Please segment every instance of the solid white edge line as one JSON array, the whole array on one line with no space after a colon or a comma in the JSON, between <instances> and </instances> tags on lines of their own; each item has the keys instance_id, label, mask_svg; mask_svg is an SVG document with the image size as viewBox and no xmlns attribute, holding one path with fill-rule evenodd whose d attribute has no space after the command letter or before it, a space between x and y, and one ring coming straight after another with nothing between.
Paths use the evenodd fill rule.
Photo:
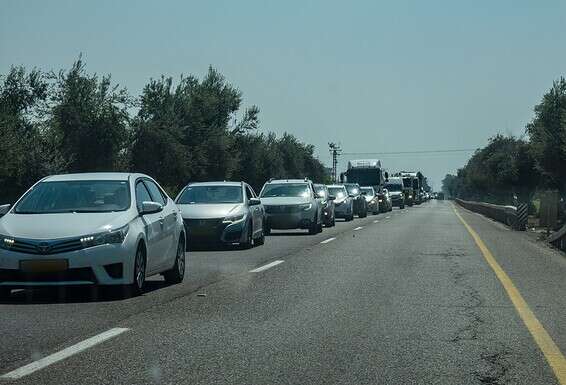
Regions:
<instances>
[{"instance_id":1,"label":"solid white edge line","mask_svg":"<svg viewBox=\"0 0 566 385\"><path fill-rule=\"evenodd\" d=\"M250 270L250 273L256 273L261 272L284 262L283 260L277 260L270 263L252 270Z\"/></svg>"},{"instance_id":2,"label":"solid white edge line","mask_svg":"<svg viewBox=\"0 0 566 385\"><path fill-rule=\"evenodd\" d=\"M335 237L330 237L332 238L329 238L320 242L320 244L325 244L330 242L336 239Z\"/></svg>"},{"instance_id":3,"label":"solid white edge line","mask_svg":"<svg viewBox=\"0 0 566 385\"><path fill-rule=\"evenodd\" d=\"M114 328L107 331L87 339L53 354L47 356L10 372L0 376L0 379L9 379L16 380L33 373L55 363L59 362L92 347L121 334L129 330L128 328Z\"/></svg>"},{"instance_id":4,"label":"solid white edge line","mask_svg":"<svg viewBox=\"0 0 566 385\"><path fill-rule=\"evenodd\" d=\"M357 231L363 229L363 226L360 226L355 228L352 230Z\"/></svg>"}]
</instances>

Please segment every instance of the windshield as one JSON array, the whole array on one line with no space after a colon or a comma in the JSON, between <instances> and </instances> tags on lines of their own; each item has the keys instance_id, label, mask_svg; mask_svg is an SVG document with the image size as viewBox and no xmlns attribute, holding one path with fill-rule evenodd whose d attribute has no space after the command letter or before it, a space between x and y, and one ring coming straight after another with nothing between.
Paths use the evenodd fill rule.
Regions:
<instances>
[{"instance_id":1,"label":"windshield","mask_svg":"<svg viewBox=\"0 0 566 385\"><path fill-rule=\"evenodd\" d=\"M345 187L349 195L358 195L360 194L360 190L358 185L347 184Z\"/></svg>"},{"instance_id":2,"label":"windshield","mask_svg":"<svg viewBox=\"0 0 566 385\"><path fill-rule=\"evenodd\" d=\"M314 188L318 196L321 197L325 198L326 196L326 191L325 186L321 185L315 185Z\"/></svg>"},{"instance_id":3,"label":"windshield","mask_svg":"<svg viewBox=\"0 0 566 385\"><path fill-rule=\"evenodd\" d=\"M123 211L130 207L130 193L128 181L59 181L57 182L41 182L25 195L15 207L15 212L19 214L40 214L74 212L100 212Z\"/></svg>"},{"instance_id":4,"label":"windshield","mask_svg":"<svg viewBox=\"0 0 566 385\"><path fill-rule=\"evenodd\" d=\"M284 183L280 184L267 184L261 193L261 197L308 197L309 195L308 185L305 183Z\"/></svg>"},{"instance_id":5,"label":"windshield","mask_svg":"<svg viewBox=\"0 0 566 385\"><path fill-rule=\"evenodd\" d=\"M350 182L357 183L360 185L370 186L379 185L381 182L381 170L378 168L374 168L370 169L351 169L347 171L347 181Z\"/></svg>"},{"instance_id":6,"label":"windshield","mask_svg":"<svg viewBox=\"0 0 566 385\"><path fill-rule=\"evenodd\" d=\"M385 185L385 187L388 191L393 192L393 191L397 192L402 191L403 186L401 184L395 183L389 183Z\"/></svg>"},{"instance_id":7,"label":"windshield","mask_svg":"<svg viewBox=\"0 0 566 385\"><path fill-rule=\"evenodd\" d=\"M243 202L242 186L230 186L222 185L220 186L188 186L182 193L177 202L177 204L216 204L239 203Z\"/></svg>"},{"instance_id":8,"label":"windshield","mask_svg":"<svg viewBox=\"0 0 566 385\"><path fill-rule=\"evenodd\" d=\"M370 187L362 187L360 188L361 192L365 192L366 194L366 196L373 196L374 194L374 189Z\"/></svg>"},{"instance_id":9,"label":"windshield","mask_svg":"<svg viewBox=\"0 0 566 385\"><path fill-rule=\"evenodd\" d=\"M407 188L411 188L412 187L411 178L404 178L402 179L403 181L403 186Z\"/></svg>"},{"instance_id":10,"label":"windshield","mask_svg":"<svg viewBox=\"0 0 566 385\"><path fill-rule=\"evenodd\" d=\"M336 199L341 199L345 197L346 195L346 190L342 187L329 187L328 190L329 190L329 194L336 197Z\"/></svg>"}]
</instances>

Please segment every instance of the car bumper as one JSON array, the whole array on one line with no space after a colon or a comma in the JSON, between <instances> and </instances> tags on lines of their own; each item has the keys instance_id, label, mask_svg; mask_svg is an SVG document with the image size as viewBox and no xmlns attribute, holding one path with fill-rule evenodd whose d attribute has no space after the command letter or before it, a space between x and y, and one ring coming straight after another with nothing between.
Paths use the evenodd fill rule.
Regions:
<instances>
[{"instance_id":1,"label":"car bumper","mask_svg":"<svg viewBox=\"0 0 566 385\"><path fill-rule=\"evenodd\" d=\"M269 228L276 229L295 229L299 228L304 229L309 228L312 224L315 213L308 211L307 212L289 213L280 213L266 214L266 222Z\"/></svg>"},{"instance_id":2,"label":"car bumper","mask_svg":"<svg viewBox=\"0 0 566 385\"><path fill-rule=\"evenodd\" d=\"M353 214L353 208L351 204L336 204L335 207L335 216L338 218L342 218L350 216Z\"/></svg>"},{"instance_id":3,"label":"car bumper","mask_svg":"<svg viewBox=\"0 0 566 385\"><path fill-rule=\"evenodd\" d=\"M241 243L246 241L247 229L246 225L247 221L245 219L234 223L224 223L222 219L202 220L195 220L185 219L185 225L189 245L192 245L200 243L215 243L234 244Z\"/></svg>"},{"instance_id":4,"label":"car bumper","mask_svg":"<svg viewBox=\"0 0 566 385\"><path fill-rule=\"evenodd\" d=\"M64 253L47 255L30 254L5 250L0 250L0 286L16 288L26 287L45 286L92 285L96 284L103 285L119 285L131 283L133 275L133 263L135 252L121 245L101 245L96 247Z\"/></svg>"}]
</instances>

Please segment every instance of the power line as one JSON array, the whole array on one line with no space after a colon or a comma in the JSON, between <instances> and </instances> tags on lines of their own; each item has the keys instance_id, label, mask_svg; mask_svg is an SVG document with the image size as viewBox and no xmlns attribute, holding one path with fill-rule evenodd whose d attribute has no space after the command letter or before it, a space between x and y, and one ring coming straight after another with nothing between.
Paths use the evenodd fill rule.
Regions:
<instances>
[{"instance_id":1,"label":"power line","mask_svg":"<svg viewBox=\"0 0 566 385\"><path fill-rule=\"evenodd\" d=\"M477 148L472 149L459 149L437 150L428 150L406 151L398 151L376 152L345 152L341 155L385 155L408 154L417 154L440 153L446 153L469 152L473 152L477 150Z\"/></svg>"}]
</instances>

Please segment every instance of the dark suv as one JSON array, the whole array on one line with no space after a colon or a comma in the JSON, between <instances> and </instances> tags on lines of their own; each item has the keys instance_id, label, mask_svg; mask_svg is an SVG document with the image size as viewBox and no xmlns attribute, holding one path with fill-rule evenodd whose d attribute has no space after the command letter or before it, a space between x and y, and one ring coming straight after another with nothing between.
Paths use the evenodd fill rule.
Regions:
<instances>
[{"instance_id":1,"label":"dark suv","mask_svg":"<svg viewBox=\"0 0 566 385\"><path fill-rule=\"evenodd\" d=\"M366 217L368 212L368 204L365 198L365 194L361 190L359 184L355 183L343 183L349 195L354 201L353 205L354 207L354 214L361 218Z\"/></svg>"}]
</instances>

